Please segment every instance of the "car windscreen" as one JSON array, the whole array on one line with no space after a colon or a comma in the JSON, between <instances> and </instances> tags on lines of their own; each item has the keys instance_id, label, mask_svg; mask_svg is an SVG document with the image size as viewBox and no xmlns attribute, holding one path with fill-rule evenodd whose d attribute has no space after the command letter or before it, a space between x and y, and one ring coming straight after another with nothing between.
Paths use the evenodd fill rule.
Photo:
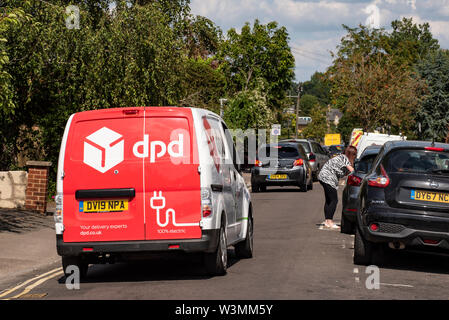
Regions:
<instances>
[{"instance_id":1,"label":"car windscreen","mask_svg":"<svg viewBox=\"0 0 449 320\"><path fill-rule=\"evenodd\" d=\"M279 145L280 146L269 146L263 147L260 149L258 154L260 158L266 157L270 158L277 157L279 159L299 158L300 156L298 151L295 147Z\"/></svg>"},{"instance_id":2,"label":"car windscreen","mask_svg":"<svg viewBox=\"0 0 449 320\"><path fill-rule=\"evenodd\" d=\"M355 171L362 173L368 173L368 172L371 168L374 160L377 156L377 154L372 154L363 157L358 161L355 164Z\"/></svg>"},{"instance_id":3,"label":"car windscreen","mask_svg":"<svg viewBox=\"0 0 449 320\"><path fill-rule=\"evenodd\" d=\"M341 146L336 146L334 145L329 147L329 151L334 152L339 152L343 151L343 147Z\"/></svg>"},{"instance_id":4,"label":"car windscreen","mask_svg":"<svg viewBox=\"0 0 449 320\"><path fill-rule=\"evenodd\" d=\"M387 156L383 163L385 170L389 173L405 172L416 173L422 173L449 174L449 152L440 152L425 150L401 150L394 151Z\"/></svg>"}]
</instances>

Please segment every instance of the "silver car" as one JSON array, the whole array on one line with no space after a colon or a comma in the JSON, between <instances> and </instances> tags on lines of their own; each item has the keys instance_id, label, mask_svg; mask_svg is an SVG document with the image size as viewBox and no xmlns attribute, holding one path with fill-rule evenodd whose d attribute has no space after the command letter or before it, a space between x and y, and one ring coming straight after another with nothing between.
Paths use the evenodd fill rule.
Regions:
<instances>
[{"instance_id":1,"label":"silver car","mask_svg":"<svg viewBox=\"0 0 449 320\"><path fill-rule=\"evenodd\" d=\"M318 174L325 163L329 160L329 156L327 152L322 148L320 144L312 140L306 139L286 139L279 142L299 142L303 147L307 155L310 165L312 169L312 173L313 181L317 181Z\"/></svg>"}]
</instances>

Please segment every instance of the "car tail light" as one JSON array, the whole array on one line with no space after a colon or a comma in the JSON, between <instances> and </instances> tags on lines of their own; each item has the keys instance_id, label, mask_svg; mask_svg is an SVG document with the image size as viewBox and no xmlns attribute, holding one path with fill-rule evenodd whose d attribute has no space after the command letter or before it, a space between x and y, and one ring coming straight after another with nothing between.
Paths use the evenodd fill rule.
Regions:
<instances>
[{"instance_id":1,"label":"car tail light","mask_svg":"<svg viewBox=\"0 0 449 320\"><path fill-rule=\"evenodd\" d=\"M363 180L359 177L355 175L349 175L347 180L347 184L351 186L360 186L362 181Z\"/></svg>"},{"instance_id":2,"label":"car tail light","mask_svg":"<svg viewBox=\"0 0 449 320\"><path fill-rule=\"evenodd\" d=\"M379 229L379 225L376 223L372 223L370 226L370 230L374 232L378 231Z\"/></svg>"},{"instance_id":3,"label":"car tail light","mask_svg":"<svg viewBox=\"0 0 449 320\"><path fill-rule=\"evenodd\" d=\"M262 167L262 162L259 160L255 160L255 166L260 167Z\"/></svg>"},{"instance_id":4,"label":"car tail light","mask_svg":"<svg viewBox=\"0 0 449 320\"><path fill-rule=\"evenodd\" d=\"M212 208L211 193L211 189L204 187L202 188L201 189L201 197L202 213L202 217L207 217L211 216L212 212L213 212Z\"/></svg>"},{"instance_id":5,"label":"car tail light","mask_svg":"<svg viewBox=\"0 0 449 320\"><path fill-rule=\"evenodd\" d=\"M295 160L293 165L296 166L302 166L304 163L303 159L300 158L300 159Z\"/></svg>"},{"instance_id":6,"label":"car tail light","mask_svg":"<svg viewBox=\"0 0 449 320\"><path fill-rule=\"evenodd\" d=\"M390 182L390 180L382 164L380 168L381 170L381 175L376 178L370 179L368 181L368 185L370 186L384 188L388 186Z\"/></svg>"},{"instance_id":7,"label":"car tail light","mask_svg":"<svg viewBox=\"0 0 449 320\"><path fill-rule=\"evenodd\" d=\"M431 147L425 147L425 150L432 151L441 152L445 150L443 148Z\"/></svg>"},{"instance_id":8,"label":"car tail light","mask_svg":"<svg viewBox=\"0 0 449 320\"><path fill-rule=\"evenodd\" d=\"M439 240L427 239L423 239L423 242L427 244L435 245L439 243L440 242Z\"/></svg>"},{"instance_id":9,"label":"car tail light","mask_svg":"<svg viewBox=\"0 0 449 320\"><path fill-rule=\"evenodd\" d=\"M202 209L202 213L203 217L207 217L211 215L212 214L212 210L211 206L207 204L203 204Z\"/></svg>"},{"instance_id":10,"label":"car tail light","mask_svg":"<svg viewBox=\"0 0 449 320\"><path fill-rule=\"evenodd\" d=\"M309 162L315 162L316 160L316 156L311 152L309 155Z\"/></svg>"}]
</instances>

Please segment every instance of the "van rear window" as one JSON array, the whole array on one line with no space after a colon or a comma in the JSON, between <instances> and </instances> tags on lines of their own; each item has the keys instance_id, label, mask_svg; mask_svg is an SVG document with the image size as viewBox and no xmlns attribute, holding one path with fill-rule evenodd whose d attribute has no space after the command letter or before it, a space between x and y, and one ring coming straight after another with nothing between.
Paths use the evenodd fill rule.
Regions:
<instances>
[{"instance_id":1,"label":"van rear window","mask_svg":"<svg viewBox=\"0 0 449 320\"><path fill-rule=\"evenodd\" d=\"M405 172L416 173L449 173L449 153L445 152L439 152L424 150L397 150L387 156L383 164L387 173Z\"/></svg>"}]
</instances>

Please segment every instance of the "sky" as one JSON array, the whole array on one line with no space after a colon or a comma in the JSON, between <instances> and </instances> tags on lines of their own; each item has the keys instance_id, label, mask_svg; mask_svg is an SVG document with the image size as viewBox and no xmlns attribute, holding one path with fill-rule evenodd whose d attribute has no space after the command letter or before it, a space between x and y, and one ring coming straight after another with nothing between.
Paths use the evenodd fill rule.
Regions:
<instances>
[{"instance_id":1,"label":"sky","mask_svg":"<svg viewBox=\"0 0 449 320\"><path fill-rule=\"evenodd\" d=\"M330 51L335 51L337 45L345 34L342 24L355 27L361 24L377 28L382 27L387 30L391 30L391 21L405 17L412 17L415 23L429 22L434 38L438 39L442 48L449 48L449 0L310 0L306 1L300 0L191 0L192 14L204 16L215 22L225 33L231 28L238 30L247 22L253 23L256 18L263 23L274 21L287 28L290 36L290 46L295 57L296 67L295 71L296 81L308 81L315 71L323 72L332 62Z\"/></svg>"}]
</instances>

